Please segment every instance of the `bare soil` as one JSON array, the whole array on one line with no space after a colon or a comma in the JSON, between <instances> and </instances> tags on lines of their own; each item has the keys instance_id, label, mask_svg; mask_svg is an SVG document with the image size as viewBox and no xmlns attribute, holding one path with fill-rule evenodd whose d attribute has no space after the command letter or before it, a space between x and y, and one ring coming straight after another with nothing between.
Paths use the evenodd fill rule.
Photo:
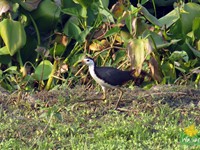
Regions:
<instances>
[{"instance_id":1,"label":"bare soil","mask_svg":"<svg viewBox=\"0 0 200 150\"><path fill-rule=\"evenodd\" d=\"M83 85L78 85L71 89L67 88L62 88L54 90L48 91L32 92L34 93L28 92L19 92L9 93L4 90L0 87L0 103L5 109L8 105L24 103L25 102L31 105L31 107L35 107L42 102L46 107L51 106L59 102L59 99L63 99L70 105L74 108L80 106L89 107L95 109L101 107L104 109L113 109L116 103L119 96L118 90L109 90L107 93L107 100L104 101L98 100L102 95L102 92L100 88L95 88L91 87L89 88ZM200 112L200 89L196 89L192 87L187 86L167 85L159 85L155 86L148 90L144 90L141 88L136 87L133 89L123 87L122 90L124 91L122 99L120 102L119 109L121 111L129 111L136 112L142 109L150 109L167 103L170 107L176 108L178 107L183 109L186 107L190 107L195 110Z\"/></svg>"}]
</instances>

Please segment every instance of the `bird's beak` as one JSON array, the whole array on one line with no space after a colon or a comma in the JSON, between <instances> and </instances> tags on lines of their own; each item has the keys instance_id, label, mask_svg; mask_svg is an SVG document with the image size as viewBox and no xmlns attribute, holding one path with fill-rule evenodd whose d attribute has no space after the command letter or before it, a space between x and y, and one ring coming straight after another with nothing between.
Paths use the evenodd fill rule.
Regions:
<instances>
[{"instance_id":1,"label":"bird's beak","mask_svg":"<svg viewBox=\"0 0 200 150\"><path fill-rule=\"evenodd\" d=\"M81 62L84 64L85 64L84 58Z\"/></svg>"}]
</instances>

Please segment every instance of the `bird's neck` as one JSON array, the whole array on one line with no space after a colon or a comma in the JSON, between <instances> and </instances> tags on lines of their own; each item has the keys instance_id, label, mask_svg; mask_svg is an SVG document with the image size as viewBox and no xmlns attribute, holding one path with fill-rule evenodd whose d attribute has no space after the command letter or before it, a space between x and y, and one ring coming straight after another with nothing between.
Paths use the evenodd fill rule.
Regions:
<instances>
[{"instance_id":1,"label":"bird's neck","mask_svg":"<svg viewBox=\"0 0 200 150\"><path fill-rule=\"evenodd\" d=\"M95 66L96 65L90 65L89 67L89 71L90 73L94 72Z\"/></svg>"}]
</instances>

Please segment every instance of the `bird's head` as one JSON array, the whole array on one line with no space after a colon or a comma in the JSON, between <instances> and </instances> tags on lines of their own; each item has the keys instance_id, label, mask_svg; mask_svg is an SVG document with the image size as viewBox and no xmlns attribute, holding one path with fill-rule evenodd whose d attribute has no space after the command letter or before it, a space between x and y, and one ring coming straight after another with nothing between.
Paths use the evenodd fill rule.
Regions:
<instances>
[{"instance_id":1,"label":"bird's head","mask_svg":"<svg viewBox=\"0 0 200 150\"><path fill-rule=\"evenodd\" d=\"M88 66L95 66L95 63L93 59L89 57L87 57L83 59L82 62Z\"/></svg>"}]
</instances>

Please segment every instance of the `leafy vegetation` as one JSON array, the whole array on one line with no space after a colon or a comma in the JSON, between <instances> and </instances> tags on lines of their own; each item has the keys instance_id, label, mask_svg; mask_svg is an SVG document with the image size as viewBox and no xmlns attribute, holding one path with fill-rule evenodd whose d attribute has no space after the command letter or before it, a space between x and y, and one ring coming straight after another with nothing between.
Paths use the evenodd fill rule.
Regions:
<instances>
[{"instance_id":1,"label":"leafy vegetation","mask_svg":"<svg viewBox=\"0 0 200 150\"><path fill-rule=\"evenodd\" d=\"M109 4L109 0L94 0L90 2L83 0L78 1L72 0L65 1L37 0L32 1L30 0L23 1L13 0L9 1L5 0L1 0L1 11L0 34L1 38L0 45L0 80L1 86L9 90L31 90L34 88L39 90L46 89L48 90L59 84L65 83L71 85L81 78L83 83L87 77L81 77L85 69L79 65L80 60L86 55L90 55L95 58L99 65L104 65L117 66L122 69L136 69L135 76L138 76L142 69L150 73L155 82L146 82L148 87L156 83L171 83L186 84L194 82L197 87L200 78L199 73L199 59L200 55L199 50L200 8L198 3L185 3L181 1L174 4L175 8L167 14L158 19L151 14L144 6L147 1L142 1L142 5L138 3L137 6L132 4L128 0L124 1L120 0L113 5ZM153 0L154 11L156 12L155 4Z\"/></svg>"}]
</instances>

